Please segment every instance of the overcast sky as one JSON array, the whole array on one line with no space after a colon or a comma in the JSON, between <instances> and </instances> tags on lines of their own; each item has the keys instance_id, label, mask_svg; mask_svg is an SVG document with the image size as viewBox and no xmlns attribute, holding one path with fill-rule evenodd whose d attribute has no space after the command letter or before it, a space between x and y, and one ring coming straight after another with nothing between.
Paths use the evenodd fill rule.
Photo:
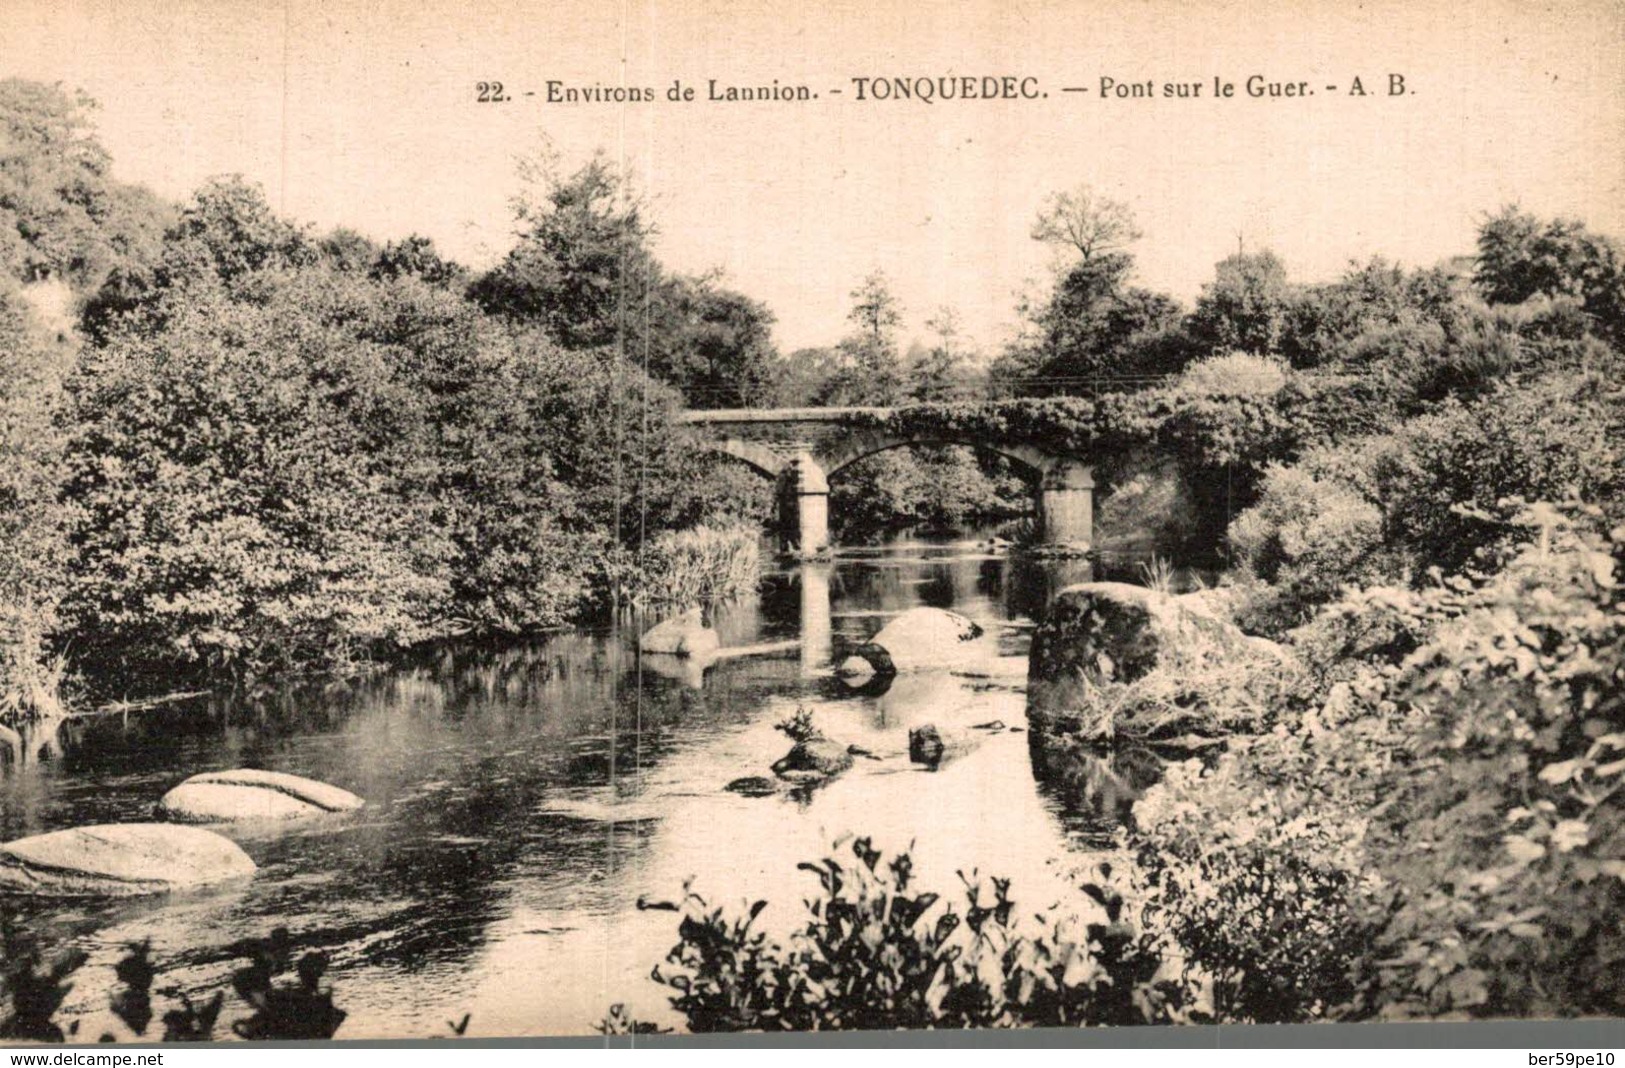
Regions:
<instances>
[{"instance_id":1,"label":"overcast sky","mask_svg":"<svg viewBox=\"0 0 1625 1068\"><path fill-rule=\"evenodd\" d=\"M1332 278L1348 260L1380 253L1419 266L1468 250L1481 215L1513 200L1541 214L1571 213L1612 234L1625 234L1625 3L1242 3L1197 5L1171 2L926 4L916 0L750 3L687 0L438 2L105 0L0 0L0 72L80 86L101 102L99 125L119 175L180 199L211 174L239 172L261 183L285 214L326 227L345 224L381 240L421 231L465 263L487 265L509 246L517 158L549 139L569 164L601 147L630 164L653 203L661 259L676 270L724 269L731 284L774 308L782 347L830 343L842 334L849 291L875 267L891 276L913 334L940 304L956 306L974 338L991 347L1011 328L1016 293L1046 268L1027 230L1046 193L1084 183L1131 205L1141 225L1137 281L1188 300L1238 242L1277 250L1296 280ZM1020 101L859 103L850 78L1028 75L1048 98ZM806 84L821 97L805 104L667 104L663 92L676 77L690 84ZM548 82L655 87L658 104L547 105ZM1201 82L1200 100L1100 100L1099 79ZM1255 74L1316 90L1305 99L1248 99L1244 80ZM478 81L502 81L513 103L476 104ZM1235 99L1211 100L1214 76L1236 83ZM1388 74L1403 73L1408 94L1388 97ZM1347 95L1357 75L1370 96Z\"/></svg>"}]
</instances>

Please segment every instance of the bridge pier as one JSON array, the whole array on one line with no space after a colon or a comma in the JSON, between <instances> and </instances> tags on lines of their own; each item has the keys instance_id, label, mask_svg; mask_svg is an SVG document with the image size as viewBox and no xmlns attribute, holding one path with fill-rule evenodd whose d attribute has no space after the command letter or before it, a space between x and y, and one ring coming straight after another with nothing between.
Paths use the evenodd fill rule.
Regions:
<instances>
[{"instance_id":1,"label":"bridge pier","mask_svg":"<svg viewBox=\"0 0 1625 1068\"><path fill-rule=\"evenodd\" d=\"M778 483L778 498L781 544L786 551L802 556L813 556L829 548L828 500L829 488L825 472L807 450L801 450L785 464Z\"/></svg>"},{"instance_id":2,"label":"bridge pier","mask_svg":"<svg viewBox=\"0 0 1625 1068\"><path fill-rule=\"evenodd\" d=\"M1053 464L1043 471L1036 497L1037 538L1041 545L1068 548L1079 551L1088 549L1092 543L1095 482L1091 465L1064 460Z\"/></svg>"}]
</instances>

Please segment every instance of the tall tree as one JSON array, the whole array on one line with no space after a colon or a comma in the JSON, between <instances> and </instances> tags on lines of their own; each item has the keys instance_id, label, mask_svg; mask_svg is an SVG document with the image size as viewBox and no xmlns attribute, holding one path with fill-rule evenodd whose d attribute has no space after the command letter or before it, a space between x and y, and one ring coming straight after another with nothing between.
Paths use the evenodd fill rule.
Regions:
<instances>
[{"instance_id":1,"label":"tall tree","mask_svg":"<svg viewBox=\"0 0 1625 1068\"><path fill-rule=\"evenodd\" d=\"M475 282L471 294L490 312L541 325L565 348L592 348L621 343L634 352L641 340L638 332L655 296L661 273L649 245L653 230L629 177L600 153L570 176L560 179L543 167L538 181L542 189L515 198L518 242L501 263Z\"/></svg>"},{"instance_id":2,"label":"tall tree","mask_svg":"<svg viewBox=\"0 0 1625 1068\"><path fill-rule=\"evenodd\" d=\"M1184 360L1182 346L1170 343L1180 315L1176 304L1169 298L1127 284L1134 262L1126 248L1141 236L1127 206L1082 187L1050 196L1033 224L1031 236L1055 250L1056 276L1049 296L1023 309L1030 325L997 366L998 375L1023 375L1029 380L1018 392L1065 393L1131 387L1147 377L1176 369Z\"/></svg>"},{"instance_id":3,"label":"tall tree","mask_svg":"<svg viewBox=\"0 0 1625 1068\"><path fill-rule=\"evenodd\" d=\"M673 276L661 282L649 320L639 328L647 331L647 367L651 374L677 387L692 407L745 407L768 399L775 356L771 333L774 316L766 305L743 294L717 285L714 278ZM641 350L627 353L630 361L641 364Z\"/></svg>"},{"instance_id":4,"label":"tall tree","mask_svg":"<svg viewBox=\"0 0 1625 1068\"><path fill-rule=\"evenodd\" d=\"M1193 341L1205 355L1234 349L1260 355L1278 354L1290 312L1291 297L1284 265L1274 252L1266 250L1256 253L1237 252L1216 264L1214 281L1205 286L1190 319L1189 328Z\"/></svg>"},{"instance_id":5,"label":"tall tree","mask_svg":"<svg viewBox=\"0 0 1625 1068\"><path fill-rule=\"evenodd\" d=\"M1491 303L1519 303L1536 296L1566 296L1579 301L1583 310L1595 320L1598 335L1625 344L1625 253L1616 241L1587 229L1579 220L1561 218L1543 221L1510 205L1483 223L1479 233L1475 283Z\"/></svg>"},{"instance_id":6,"label":"tall tree","mask_svg":"<svg viewBox=\"0 0 1625 1068\"><path fill-rule=\"evenodd\" d=\"M1124 252L1126 248L1143 235L1136 225L1131 210L1123 203L1099 196L1085 185L1072 190L1053 193L1046 201L1031 229L1031 236L1034 240L1059 249L1085 263Z\"/></svg>"},{"instance_id":7,"label":"tall tree","mask_svg":"<svg viewBox=\"0 0 1625 1068\"><path fill-rule=\"evenodd\" d=\"M933 336L932 342L921 349L909 363L909 392L912 399L929 402L948 402L966 399L975 389L968 364L969 354L958 311L945 305L925 324Z\"/></svg>"},{"instance_id":8,"label":"tall tree","mask_svg":"<svg viewBox=\"0 0 1625 1068\"><path fill-rule=\"evenodd\" d=\"M95 289L112 270L142 264L156 252L160 237L172 214L171 209L146 189L117 182L110 174L111 157L96 137L91 119L95 104L89 97L49 85L17 79L0 80L0 270L25 283L58 277L81 293Z\"/></svg>"},{"instance_id":9,"label":"tall tree","mask_svg":"<svg viewBox=\"0 0 1625 1068\"><path fill-rule=\"evenodd\" d=\"M852 302L847 318L853 329L836 347L841 367L826 385L821 400L829 404L887 405L897 403L904 395L896 333L901 323L901 308L883 271L872 271L850 294Z\"/></svg>"}]
</instances>

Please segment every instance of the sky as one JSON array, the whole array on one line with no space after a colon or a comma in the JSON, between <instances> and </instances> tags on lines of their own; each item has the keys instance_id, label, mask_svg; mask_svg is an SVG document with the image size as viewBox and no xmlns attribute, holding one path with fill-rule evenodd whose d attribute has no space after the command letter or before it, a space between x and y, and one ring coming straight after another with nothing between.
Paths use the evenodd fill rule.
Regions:
<instances>
[{"instance_id":1,"label":"sky","mask_svg":"<svg viewBox=\"0 0 1625 1068\"><path fill-rule=\"evenodd\" d=\"M99 101L98 128L119 176L180 200L213 174L240 173L262 184L275 207L322 228L345 225L381 240L420 232L473 267L490 265L512 244L511 198L522 190L518 161L550 149L568 170L601 149L628 166L651 205L660 259L676 271L722 270L729 285L769 304L781 348L828 344L843 335L850 291L873 269L885 272L905 309L905 336L916 336L941 305L957 309L969 337L990 351L1015 328L1017 295L1042 285L1051 263L1028 231L1047 194L1084 185L1130 206L1144 235L1134 248L1138 283L1191 300L1231 251L1274 248L1299 282L1334 278L1350 260L1380 254L1415 267L1471 251L1477 222L1510 201L1625 236L1625 2L1407 2L970 2L758 0L503 0L485 5L435 0L0 0L0 73L78 86ZM931 77L1025 76L1043 97L1028 100L858 101L853 78ZM722 84L805 84L819 99L801 102L708 103L710 78ZM652 87L656 103L547 103L547 83ZM1199 99L1101 99L1100 80L1202 83ZM1315 91L1297 98L1246 95L1251 75ZM476 83L497 81L511 101L479 104ZM692 103L664 99L674 78L697 89ZM1235 97L1213 99L1214 78L1235 84ZM1395 72L1408 91L1388 95ZM1369 96L1349 95L1356 76Z\"/></svg>"}]
</instances>

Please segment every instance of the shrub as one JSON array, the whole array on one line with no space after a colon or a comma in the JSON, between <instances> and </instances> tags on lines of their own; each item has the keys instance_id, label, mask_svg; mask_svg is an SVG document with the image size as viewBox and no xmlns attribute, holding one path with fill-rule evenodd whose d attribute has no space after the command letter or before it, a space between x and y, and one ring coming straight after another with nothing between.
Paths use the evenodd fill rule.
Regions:
<instances>
[{"instance_id":1,"label":"shrub","mask_svg":"<svg viewBox=\"0 0 1625 1068\"><path fill-rule=\"evenodd\" d=\"M1382 513L1375 503L1312 456L1292 467L1274 466L1265 473L1258 502L1234 520L1227 536L1236 561L1250 574L1270 585L1273 618L1267 629L1274 630L1304 622L1315 608L1332 600L1348 585L1396 577L1392 555L1384 553Z\"/></svg>"},{"instance_id":2,"label":"shrub","mask_svg":"<svg viewBox=\"0 0 1625 1068\"><path fill-rule=\"evenodd\" d=\"M319 985L328 963L325 954L313 950L294 960L294 944L285 928L277 928L268 938L246 941L233 947L233 956L249 958L249 964L233 973L232 987L251 1012L231 1026L234 1034L250 1040L283 1039L327 1040L333 1037L347 1015L334 1005L332 991ZM10 1010L0 1021L0 1038L49 1043L79 1040L80 1022L75 1020L65 1032L53 1019L73 984L66 981L85 963L85 954L73 950L46 964L35 946L6 916L0 932L0 988ZM109 999L111 1012L128 1030L126 1038L151 1041L148 1030L156 1013L151 991L159 970L151 958L150 942L132 943L114 968L119 985ZM199 1006L181 994L180 1003L162 1015L164 1042L212 1041L225 998L223 990ZM293 982L277 982L277 977L291 970L298 976ZM103 1032L99 1042L117 1042L119 1035Z\"/></svg>"},{"instance_id":3,"label":"shrub","mask_svg":"<svg viewBox=\"0 0 1625 1068\"><path fill-rule=\"evenodd\" d=\"M1375 496L1385 513L1384 537L1388 544L1412 556L1420 570L1435 566L1448 575L1472 566L1489 567L1526 537L1526 529L1512 522L1524 501L1577 498L1598 503L1620 486L1622 459L1619 446L1610 440L1609 421L1617 418L1621 402L1602 381L1592 376L1567 377L1505 387L1472 404L1450 403L1401 427L1392 446L1377 457L1372 469Z\"/></svg>"},{"instance_id":4,"label":"shrub","mask_svg":"<svg viewBox=\"0 0 1625 1068\"><path fill-rule=\"evenodd\" d=\"M206 299L202 290L173 308L161 333L120 335L91 357L73 382L68 493L79 502L67 612L88 657L108 662L187 663L220 674L252 674L364 657L375 644L408 644L429 637L446 606L448 547L422 507L402 491L424 426L420 401L394 378L378 346L367 344L321 313L342 310L343 299L313 278L270 307Z\"/></svg>"},{"instance_id":5,"label":"shrub","mask_svg":"<svg viewBox=\"0 0 1625 1068\"><path fill-rule=\"evenodd\" d=\"M1171 461L1138 458L1127 462L1108 492L1100 496L1095 515L1095 546L1103 551L1130 554L1149 552L1170 553L1184 545L1192 535L1196 519L1189 493Z\"/></svg>"},{"instance_id":6,"label":"shrub","mask_svg":"<svg viewBox=\"0 0 1625 1068\"><path fill-rule=\"evenodd\" d=\"M1236 351L1203 359L1185 368L1173 384L1173 388L1192 397L1242 395L1272 397L1287 383L1288 369L1279 359Z\"/></svg>"},{"instance_id":7,"label":"shrub","mask_svg":"<svg viewBox=\"0 0 1625 1068\"><path fill-rule=\"evenodd\" d=\"M711 905L687 886L681 905L654 906L680 909L679 940L653 976L675 992L669 998L694 1032L1053 1026L1174 1022L1192 1018L1188 988L1164 974L1161 942L1128 922L1124 897L1101 883L1082 887L1101 906L1103 922L1052 923L1039 915L1036 926L1019 918L1008 880L965 878L965 912L938 906L938 894L916 890L912 861L906 852L887 859L865 837L851 842L852 861L838 854L799 866L819 879L819 894L806 902L807 922L784 945L753 927L767 902L757 901L741 916Z\"/></svg>"},{"instance_id":8,"label":"shrub","mask_svg":"<svg viewBox=\"0 0 1625 1068\"><path fill-rule=\"evenodd\" d=\"M1436 626L1432 639L1405 659L1387 694L1415 709L1424 727L1407 744L1413 759L1396 768L1372 836L1372 857L1394 886L1373 951L1378 973L1364 992L1360 1008L1386 1015L1621 1015L1625 998L1616 980L1625 957L1625 933L1617 922L1625 903L1625 607L1620 576L1625 559L1625 527L1607 532L1596 509L1540 507L1519 516L1535 535L1500 574L1481 582L1452 581L1430 592L1424 603Z\"/></svg>"},{"instance_id":9,"label":"shrub","mask_svg":"<svg viewBox=\"0 0 1625 1068\"><path fill-rule=\"evenodd\" d=\"M1625 953L1617 918L1625 904L1625 730L1625 624L1618 575L1625 560L1625 527L1611 531L1596 507L1528 507L1513 519L1528 535L1502 571L1486 578L1453 578L1415 589L1377 587L1339 599L1293 636L1308 669L1301 709L1283 703L1271 732L1233 747L1208 768L1194 762L1175 768L1136 805L1138 855L1152 875L1151 912L1179 944L1189 963L1212 979L1219 1015L1253 1020L1385 1016L1618 1014L1625 1009L1614 976Z\"/></svg>"}]
</instances>

